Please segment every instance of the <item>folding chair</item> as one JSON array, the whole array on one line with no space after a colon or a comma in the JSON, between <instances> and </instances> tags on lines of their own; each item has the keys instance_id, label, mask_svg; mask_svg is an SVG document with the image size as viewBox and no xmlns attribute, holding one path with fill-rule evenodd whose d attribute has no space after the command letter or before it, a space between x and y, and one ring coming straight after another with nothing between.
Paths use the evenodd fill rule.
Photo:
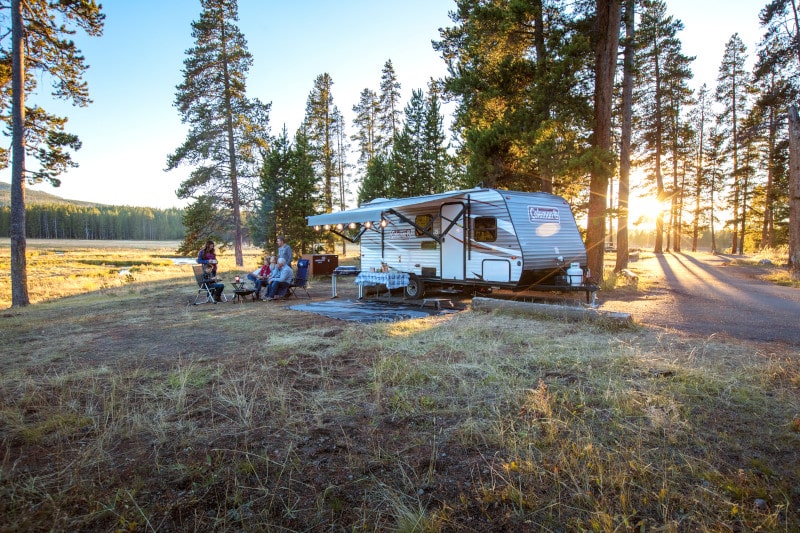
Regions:
<instances>
[{"instance_id":1,"label":"folding chair","mask_svg":"<svg viewBox=\"0 0 800 533\"><path fill-rule=\"evenodd\" d=\"M192 265L195 278L199 288L194 303L196 306L202 298L206 299L201 303L217 303L213 296L211 285L215 282L210 279L209 274L205 273L203 264ZM221 296L223 302L228 300L223 293Z\"/></svg>"},{"instance_id":2,"label":"folding chair","mask_svg":"<svg viewBox=\"0 0 800 533\"><path fill-rule=\"evenodd\" d=\"M297 270L293 280L287 289L286 298L293 296L297 298L296 290L301 289L305 292L308 298L311 299L310 295L307 290L307 282L309 266L309 260L305 259L300 259L297 264Z\"/></svg>"}]
</instances>

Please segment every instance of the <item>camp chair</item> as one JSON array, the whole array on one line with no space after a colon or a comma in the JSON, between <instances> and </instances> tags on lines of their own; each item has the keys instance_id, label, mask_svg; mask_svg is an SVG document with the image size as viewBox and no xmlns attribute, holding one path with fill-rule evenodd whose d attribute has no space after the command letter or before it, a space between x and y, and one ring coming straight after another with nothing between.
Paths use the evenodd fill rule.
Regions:
<instances>
[{"instance_id":1,"label":"camp chair","mask_svg":"<svg viewBox=\"0 0 800 533\"><path fill-rule=\"evenodd\" d=\"M298 297L296 293L296 289L302 289L310 300L311 297L307 290L307 282L309 266L309 259L300 259L297 264L297 270L293 280L289 286L286 293L286 299L290 296Z\"/></svg>"},{"instance_id":2,"label":"camp chair","mask_svg":"<svg viewBox=\"0 0 800 533\"><path fill-rule=\"evenodd\" d=\"M210 287L214 282L208 278L207 274L204 271L204 265L200 264L192 265L192 266L196 281L199 287L194 304L197 305L201 298L206 298L202 303L216 303L211 287ZM222 300L227 301L226 297L222 293Z\"/></svg>"}]
</instances>

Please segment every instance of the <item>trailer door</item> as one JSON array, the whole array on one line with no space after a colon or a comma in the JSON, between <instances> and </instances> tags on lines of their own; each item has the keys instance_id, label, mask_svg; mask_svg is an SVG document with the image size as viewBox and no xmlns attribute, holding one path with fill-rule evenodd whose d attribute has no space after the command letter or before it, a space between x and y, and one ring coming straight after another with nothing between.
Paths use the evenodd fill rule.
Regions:
<instances>
[{"instance_id":1,"label":"trailer door","mask_svg":"<svg viewBox=\"0 0 800 533\"><path fill-rule=\"evenodd\" d=\"M450 227L448 233L443 235L441 246L441 280L463 280L465 269L465 256L464 203L459 203L442 204L440 209L441 219L441 232L446 231Z\"/></svg>"}]
</instances>

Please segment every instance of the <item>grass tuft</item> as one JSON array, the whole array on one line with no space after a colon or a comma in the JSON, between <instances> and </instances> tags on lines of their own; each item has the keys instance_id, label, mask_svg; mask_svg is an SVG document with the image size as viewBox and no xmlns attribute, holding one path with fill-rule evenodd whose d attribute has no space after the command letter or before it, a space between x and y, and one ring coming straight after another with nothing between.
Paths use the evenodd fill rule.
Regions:
<instances>
[{"instance_id":1,"label":"grass tuft","mask_svg":"<svg viewBox=\"0 0 800 533\"><path fill-rule=\"evenodd\" d=\"M190 306L195 287L186 266L151 267L134 281L9 311L2 323L3 356L0 360L0 503L4 531L116 531L793 531L800 528L797 500L800 473L800 362L793 347L690 337L644 328L617 329L504 314L464 312L391 324L359 325L288 310L281 304Z\"/></svg>"}]
</instances>

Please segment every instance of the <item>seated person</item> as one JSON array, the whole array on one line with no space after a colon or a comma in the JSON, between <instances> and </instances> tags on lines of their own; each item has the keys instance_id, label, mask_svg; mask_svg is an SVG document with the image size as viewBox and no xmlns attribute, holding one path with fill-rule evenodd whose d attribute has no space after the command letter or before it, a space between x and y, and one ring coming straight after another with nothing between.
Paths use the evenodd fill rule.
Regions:
<instances>
[{"instance_id":1,"label":"seated person","mask_svg":"<svg viewBox=\"0 0 800 533\"><path fill-rule=\"evenodd\" d=\"M247 274L247 279L251 280L254 284L255 293L254 294L254 299L259 300L261 288L267 284L269 277L273 270L276 270L276 260L275 256L265 256L262 268L256 270L251 273Z\"/></svg>"},{"instance_id":2,"label":"seated person","mask_svg":"<svg viewBox=\"0 0 800 533\"><path fill-rule=\"evenodd\" d=\"M215 254L215 247L213 241L208 240L203 248L198 251L197 263L203 264L203 280L207 282L210 289L211 289L214 300L218 302L221 301L221 297L224 289L224 284L220 283L217 277L217 260Z\"/></svg>"},{"instance_id":3,"label":"seated person","mask_svg":"<svg viewBox=\"0 0 800 533\"><path fill-rule=\"evenodd\" d=\"M293 272L290 266L287 265L285 259L281 257L277 261L277 269L270 278L266 300L273 300L278 296L284 296L286 293L293 279Z\"/></svg>"}]
</instances>

